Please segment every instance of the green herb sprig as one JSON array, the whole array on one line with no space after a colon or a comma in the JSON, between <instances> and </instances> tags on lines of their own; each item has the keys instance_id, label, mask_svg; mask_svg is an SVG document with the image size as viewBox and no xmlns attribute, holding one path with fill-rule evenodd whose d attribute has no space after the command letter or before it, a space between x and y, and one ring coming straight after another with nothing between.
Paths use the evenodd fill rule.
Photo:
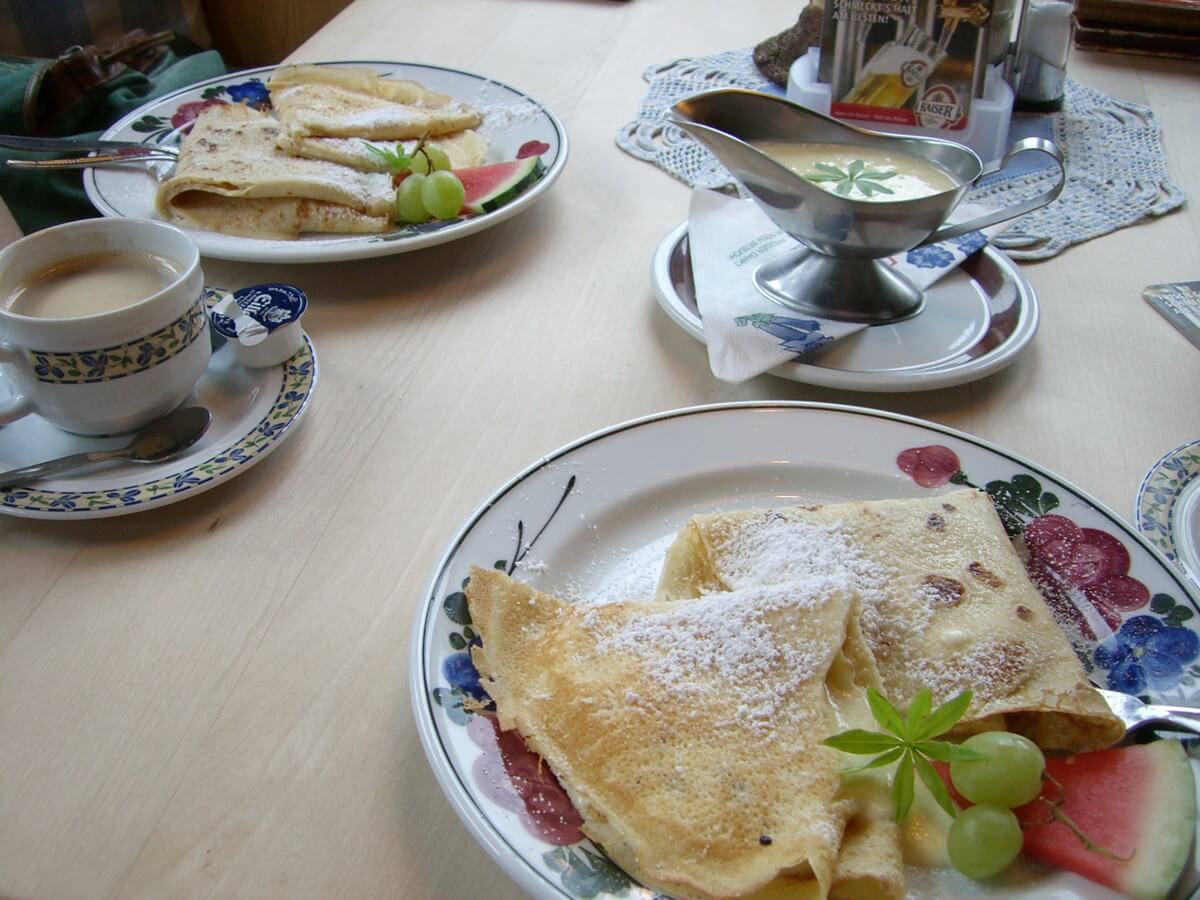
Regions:
<instances>
[{"instance_id":1,"label":"green herb sprig","mask_svg":"<svg viewBox=\"0 0 1200 900\"><path fill-rule=\"evenodd\" d=\"M403 144L397 144L394 150L374 145L366 141L361 141L367 150L384 161L392 170L394 174L406 171L411 165L411 157L403 151Z\"/></svg>"},{"instance_id":2,"label":"green herb sprig","mask_svg":"<svg viewBox=\"0 0 1200 900\"><path fill-rule=\"evenodd\" d=\"M959 745L934 739L950 730L964 715L972 699L971 691L965 691L931 711L931 695L929 689L921 689L914 697L906 715L902 716L888 700L872 688L866 690L868 704L876 722L890 733L853 729L829 737L823 743L831 748L854 755L875 755L874 759L863 765L844 770L848 774L898 763L891 782L891 798L896 822L901 822L907 815L914 799L914 772L925 785L937 803L953 818L958 810L930 760L948 763L982 759L982 754Z\"/></svg>"},{"instance_id":3,"label":"green herb sprig","mask_svg":"<svg viewBox=\"0 0 1200 900\"><path fill-rule=\"evenodd\" d=\"M801 175L811 182L826 182L835 183L834 192L841 196L849 196L856 187L868 199L876 193L891 195L895 192L879 182L898 175L895 170L888 171L868 168L864 161L855 159L843 170L832 164L820 162L813 164L818 172Z\"/></svg>"}]
</instances>

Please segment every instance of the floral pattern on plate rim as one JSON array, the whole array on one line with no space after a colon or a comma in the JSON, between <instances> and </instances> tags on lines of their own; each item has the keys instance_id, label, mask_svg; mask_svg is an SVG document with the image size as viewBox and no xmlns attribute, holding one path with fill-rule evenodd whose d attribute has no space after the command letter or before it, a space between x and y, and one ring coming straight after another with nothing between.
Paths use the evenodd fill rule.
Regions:
<instances>
[{"instance_id":1,"label":"floral pattern on plate rim","mask_svg":"<svg viewBox=\"0 0 1200 900\"><path fill-rule=\"evenodd\" d=\"M1175 543L1174 526L1175 505L1184 489L1200 476L1200 439L1183 444L1162 457L1147 474L1139 488L1136 507L1136 523L1139 531L1170 560L1182 568Z\"/></svg>"},{"instance_id":2,"label":"floral pattern on plate rim","mask_svg":"<svg viewBox=\"0 0 1200 900\"><path fill-rule=\"evenodd\" d=\"M253 462L273 445L297 419L307 403L316 374L315 358L311 342L305 334L303 346L282 365L280 388L270 409L254 428L226 451L172 475L119 489L73 492L40 490L22 485L0 488L0 505L6 508L66 514L82 510L102 510L135 507L189 491ZM206 287L205 300L210 304L224 292Z\"/></svg>"},{"instance_id":3,"label":"floral pattern on plate rim","mask_svg":"<svg viewBox=\"0 0 1200 900\"><path fill-rule=\"evenodd\" d=\"M1032 474L1022 471L984 485L1008 534L1012 537L1034 583L1073 644L1085 671L1112 689L1134 694L1146 691L1173 692L1179 701L1195 703L1200 696L1200 634L1193 601L1186 596L1183 603L1163 591L1152 595L1145 584L1129 575L1130 555L1120 540L1107 532L1080 526L1056 510L1061 501ZM567 896L583 898L636 895L647 900L666 900L633 881L586 838L573 846L544 833L558 813L554 808L516 810L508 803L500 804L518 813L524 828L549 848L540 854L545 876L557 875ZM490 713L495 708L481 685L469 648L481 641L472 623L464 591L470 579L463 578L459 588L442 597L441 612L453 627L448 636L449 653L441 658L439 668L446 685L431 688L430 698L454 725L468 726L479 717L491 718L497 735L503 736ZM962 469L957 453L942 444L907 448L896 456L896 466L922 488L936 489L949 484L977 488ZM572 475L552 511L527 542L525 519L517 519L515 544L510 555L485 564L512 575L561 510L572 492L577 476ZM486 749L473 764L471 776L484 795L505 791L514 796L521 793L520 787L502 786L495 781L496 762ZM526 760L504 761L510 778Z\"/></svg>"},{"instance_id":4,"label":"floral pattern on plate rim","mask_svg":"<svg viewBox=\"0 0 1200 900\"><path fill-rule=\"evenodd\" d=\"M1194 704L1200 693L1200 644L1195 613L1190 601L1182 603L1166 592L1152 594L1144 583L1128 574L1132 557L1122 542L1109 532L1078 526L1073 520L1056 512L1060 499L1031 474L1017 473L1008 480L990 480L981 488L989 494L1008 534L1018 542L1029 575L1075 647L1086 672L1109 689L1146 697L1145 690L1179 694L1182 701ZM904 449L897 457L897 466L923 488L935 488L949 483L978 488L962 470L956 453L942 444Z\"/></svg>"}]
</instances>

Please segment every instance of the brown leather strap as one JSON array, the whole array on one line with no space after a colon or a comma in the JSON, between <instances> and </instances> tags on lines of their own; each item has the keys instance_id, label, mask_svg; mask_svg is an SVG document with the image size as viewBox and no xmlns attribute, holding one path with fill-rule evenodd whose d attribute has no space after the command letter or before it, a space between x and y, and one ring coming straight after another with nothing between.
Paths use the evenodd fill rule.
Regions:
<instances>
[{"instance_id":1,"label":"brown leather strap","mask_svg":"<svg viewBox=\"0 0 1200 900\"><path fill-rule=\"evenodd\" d=\"M168 45L175 36L169 30L148 35L142 28L127 33L115 46L102 51L93 46L73 46L58 58L43 65L28 82L23 100L23 121L28 135L45 135L57 119L94 89L130 69L144 72L154 67L168 53Z\"/></svg>"}]
</instances>

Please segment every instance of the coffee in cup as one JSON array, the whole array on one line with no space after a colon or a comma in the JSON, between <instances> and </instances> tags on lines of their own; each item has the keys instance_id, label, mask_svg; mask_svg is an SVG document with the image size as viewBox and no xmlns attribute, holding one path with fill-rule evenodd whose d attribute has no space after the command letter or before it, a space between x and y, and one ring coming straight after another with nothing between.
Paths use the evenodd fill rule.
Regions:
<instances>
[{"instance_id":1,"label":"coffee in cup","mask_svg":"<svg viewBox=\"0 0 1200 900\"><path fill-rule=\"evenodd\" d=\"M0 250L0 366L14 396L0 402L0 426L34 412L64 430L87 435L115 434L134 430L181 405L208 366L211 348L198 249L182 231L164 222L129 219L93 219L61 225L32 234Z\"/></svg>"},{"instance_id":2,"label":"coffee in cup","mask_svg":"<svg viewBox=\"0 0 1200 900\"><path fill-rule=\"evenodd\" d=\"M110 312L143 300L164 289L179 278L181 273L175 262L161 255L144 251L118 251L82 255L53 265L21 281L2 301L3 309L19 315L40 318L72 318Z\"/></svg>"}]
</instances>

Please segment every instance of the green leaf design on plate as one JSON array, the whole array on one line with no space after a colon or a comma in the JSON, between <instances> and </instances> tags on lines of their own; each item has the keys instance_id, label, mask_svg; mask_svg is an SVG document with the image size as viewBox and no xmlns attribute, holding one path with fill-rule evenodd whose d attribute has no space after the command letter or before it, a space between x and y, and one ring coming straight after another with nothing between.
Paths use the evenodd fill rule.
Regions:
<instances>
[{"instance_id":1,"label":"green leaf design on plate","mask_svg":"<svg viewBox=\"0 0 1200 900\"><path fill-rule=\"evenodd\" d=\"M149 133L160 129L164 127L168 124L168 120L158 116L150 115L146 115L136 121L130 126L133 131L140 133Z\"/></svg>"},{"instance_id":2,"label":"green leaf design on plate","mask_svg":"<svg viewBox=\"0 0 1200 900\"><path fill-rule=\"evenodd\" d=\"M1150 610L1155 613L1161 615L1168 613L1175 605L1175 601L1171 596L1164 593L1158 593L1151 598L1150 605Z\"/></svg>"},{"instance_id":3,"label":"green leaf design on plate","mask_svg":"<svg viewBox=\"0 0 1200 900\"><path fill-rule=\"evenodd\" d=\"M542 855L547 866L561 875L564 888L580 897L590 900L604 893L619 895L627 894L631 886L630 878L606 857L581 845L574 847L559 847Z\"/></svg>"},{"instance_id":4,"label":"green leaf design on plate","mask_svg":"<svg viewBox=\"0 0 1200 900\"><path fill-rule=\"evenodd\" d=\"M472 622L465 594L460 590L447 595L443 602L443 607L449 619L456 624L467 625Z\"/></svg>"},{"instance_id":5,"label":"green leaf design on plate","mask_svg":"<svg viewBox=\"0 0 1200 900\"><path fill-rule=\"evenodd\" d=\"M1181 626L1184 622L1193 617L1194 614L1192 610L1179 604L1171 610L1165 617L1164 621L1171 626Z\"/></svg>"},{"instance_id":6,"label":"green leaf design on plate","mask_svg":"<svg viewBox=\"0 0 1200 900\"><path fill-rule=\"evenodd\" d=\"M464 725L471 720L471 714L462 707L463 693L457 689L449 690L440 687L432 689L433 700L446 711L448 717L454 724Z\"/></svg>"}]
</instances>

